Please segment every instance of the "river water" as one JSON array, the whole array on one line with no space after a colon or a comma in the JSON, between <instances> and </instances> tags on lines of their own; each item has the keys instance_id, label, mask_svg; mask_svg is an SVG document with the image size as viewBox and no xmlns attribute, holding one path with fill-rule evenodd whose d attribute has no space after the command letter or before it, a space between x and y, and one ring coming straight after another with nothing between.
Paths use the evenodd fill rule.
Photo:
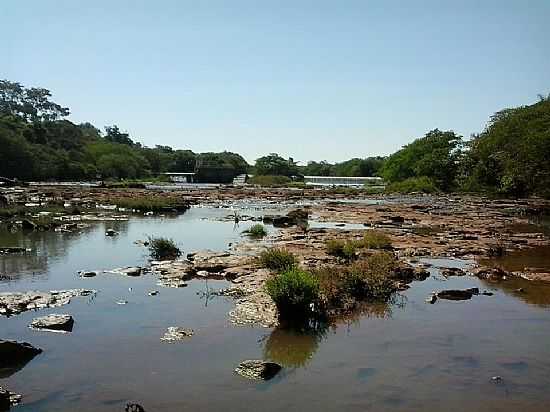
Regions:
<instances>
[{"instance_id":1,"label":"river water","mask_svg":"<svg viewBox=\"0 0 550 412\"><path fill-rule=\"evenodd\" d=\"M292 411L368 411L548 411L550 396L550 288L521 282L488 285L472 277L448 278L440 277L438 266L464 266L469 262L449 260L430 260L432 277L423 282L415 282L403 293L398 305L373 309L320 333L305 335L277 329L233 327L226 316L233 306L229 298L209 296L209 290L227 287L227 282L194 280L183 289L161 288L153 274L132 278L108 273L84 280L76 275L79 270L99 270L147 263L146 250L133 242L154 234L173 238L185 253L204 248L223 250L241 237L241 232L251 225L218 221L229 211L215 208L194 208L183 215L170 218L133 218L128 221L99 223L79 233L0 234L0 246L26 246L33 250L29 256L0 256L0 292L84 288L98 290L95 296L75 298L64 307L24 313L10 318L0 317L0 338L29 342L45 351L12 376L0 378L0 385L24 395L22 404L14 409L21 412L71 411L88 412L123 411L127 401L139 402L148 411ZM283 364L283 371L270 382L250 382L232 373L236 365L244 359L269 359ZM65 334L32 331L27 326L34 317L50 313L69 313L76 319L73 333ZM439 301L432 306L424 301L433 290L473 287L492 291L494 296L476 296L465 302ZM195 335L185 342L170 344L159 341L169 325L195 329ZM121 234L112 238L104 236L106 227L114 227ZM148 296L150 290L159 290L158 296ZM115 303L120 300L129 302L123 306ZM525 293L514 291L523 286Z\"/></svg>"}]
</instances>

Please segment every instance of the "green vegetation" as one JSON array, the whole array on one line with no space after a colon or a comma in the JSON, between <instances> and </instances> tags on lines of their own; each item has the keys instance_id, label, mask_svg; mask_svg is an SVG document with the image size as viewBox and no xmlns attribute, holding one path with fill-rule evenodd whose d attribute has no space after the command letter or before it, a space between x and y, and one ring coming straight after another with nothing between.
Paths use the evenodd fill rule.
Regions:
<instances>
[{"instance_id":1,"label":"green vegetation","mask_svg":"<svg viewBox=\"0 0 550 412\"><path fill-rule=\"evenodd\" d=\"M257 238L262 238L266 236L267 235L267 231L264 225L260 224L255 224L246 232L250 237Z\"/></svg>"},{"instance_id":2,"label":"green vegetation","mask_svg":"<svg viewBox=\"0 0 550 412\"><path fill-rule=\"evenodd\" d=\"M356 258L357 249L362 247L362 242L353 240L332 239L326 242L327 254L335 256L341 258L348 261L352 260Z\"/></svg>"},{"instance_id":3,"label":"green vegetation","mask_svg":"<svg viewBox=\"0 0 550 412\"><path fill-rule=\"evenodd\" d=\"M248 180L249 184L257 185L265 187L270 187L287 186L291 184L292 180L288 177L284 176L270 175L255 175Z\"/></svg>"},{"instance_id":4,"label":"green vegetation","mask_svg":"<svg viewBox=\"0 0 550 412\"><path fill-rule=\"evenodd\" d=\"M540 101L532 105L502 110L492 116L485 130L476 136L469 142L463 156L460 180L463 190L482 192L492 192L503 195L520 196L537 195L550 198L550 122L550 95L547 97L539 96Z\"/></svg>"},{"instance_id":5,"label":"green vegetation","mask_svg":"<svg viewBox=\"0 0 550 412\"><path fill-rule=\"evenodd\" d=\"M420 177L412 177L401 181L397 181L390 184L386 187L385 192L388 193L411 193L415 192L428 193L435 193L439 191L432 179L426 176L422 176Z\"/></svg>"},{"instance_id":6,"label":"green vegetation","mask_svg":"<svg viewBox=\"0 0 550 412\"><path fill-rule=\"evenodd\" d=\"M308 272L295 267L286 269L266 281L266 290L275 303L278 309L281 318L285 319L294 318L300 318L312 314L315 304L319 298L319 283L318 279Z\"/></svg>"},{"instance_id":7,"label":"green vegetation","mask_svg":"<svg viewBox=\"0 0 550 412\"><path fill-rule=\"evenodd\" d=\"M19 84L5 80L0 80L0 170L0 176L15 177L25 180L48 180L121 179L128 180L149 178L163 172L196 172L199 179L204 182L231 182L236 175L246 172L249 166L240 155L228 152L196 154L188 150L175 150L167 146L146 147L133 140L128 133L122 131L115 125L105 127L104 133L90 123L75 124L63 118L69 115L69 110L51 101L51 92L41 88L27 88Z\"/></svg>"},{"instance_id":8,"label":"green vegetation","mask_svg":"<svg viewBox=\"0 0 550 412\"><path fill-rule=\"evenodd\" d=\"M365 232L363 240L363 247L370 249L387 249L391 247L391 239L385 234L379 231L375 230L369 230Z\"/></svg>"},{"instance_id":9,"label":"green vegetation","mask_svg":"<svg viewBox=\"0 0 550 412\"><path fill-rule=\"evenodd\" d=\"M148 237L148 247L150 254L151 258L155 260L172 260L176 259L181 256L182 253L173 240L171 239L160 237Z\"/></svg>"},{"instance_id":10,"label":"green vegetation","mask_svg":"<svg viewBox=\"0 0 550 412\"><path fill-rule=\"evenodd\" d=\"M116 125L106 126L103 131L89 123L75 124L67 120L69 109L54 102L50 91L43 88L27 88L16 82L0 81L0 176L25 180L110 180L123 180L122 187L138 187L144 179L149 179L165 172L194 172L199 182L230 183L235 176L250 172L256 176L249 182L265 186L305 187L299 182L303 175L340 176L382 176L388 185L388 192L423 192L427 193L457 191L476 192L515 197L536 195L550 198L550 168L548 160L550 149L550 97L540 96L540 101L530 105L498 111L491 117L485 130L465 141L453 131L432 130L388 157L354 158L341 163L311 162L301 167L291 158L286 159L274 153L259 158L252 169L239 154L229 152L197 154L189 150L175 150L168 146L145 147ZM344 187L342 194L365 193L360 191L348 192Z\"/></svg>"},{"instance_id":11,"label":"green vegetation","mask_svg":"<svg viewBox=\"0 0 550 412\"><path fill-rule=\"evenodd\" d=\"M127 197L114 197L109 199L109 201L121 208L143 212L153 211L154 212L163 212L176 211L181 212L186 211L189 207L189 205L177 198L166 196L147 196L139 195L141 196Z\"/></svg>"},{"instance_id":12,"label":"green vegetation","mask_svg":"<svg viewBox=\"0 0 550 412\"><path fill-rule=\"evenodd\" d=\"M417 139L397 152L388 157L381 171L382 175L386 181L391 183L403 181L407 179L425 177L434 182L437 187L443 190L452 190L455 185L455 180L458 170L457 166L461 155L462 138L451 131L444 132L436 129L427 133L423 138Z\"/></svg>"},{"instance_id":13,"label":"green vegetation","mask_svg":"<svg viewBox=\"0 0 550 412\"><path fill-rule=\"evenodd\" d=\"M297 259L292 253L287 251L283 249L269 249L261 253L259 257L259 261L262 266L271 270L277 271L281 271L291 269L297 266Z\"/></svg>"}]
</instances>

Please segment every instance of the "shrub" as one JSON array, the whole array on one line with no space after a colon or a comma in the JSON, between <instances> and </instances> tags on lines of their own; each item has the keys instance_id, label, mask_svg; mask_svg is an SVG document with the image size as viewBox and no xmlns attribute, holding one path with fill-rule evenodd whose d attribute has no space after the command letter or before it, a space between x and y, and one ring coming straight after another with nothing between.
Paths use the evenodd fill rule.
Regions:
<instances>
[{"instance_id":1,"label":"shrub","mask_svg":"<svg viewBox=\"0 0 550 412\"><path fill-rule=\"evenodd\" d=\"M389 237L385 234L379 231L373 230L369 230L365 232L363 240L363 246L369 249L387 249L391 247L391 241Z\"/></svg>"},{"instance_id":2,"label":"shrub","mask_svg":"<svg viewBox=\"0 0 550 412\"><path fill-rule=\"evenodd\" d=\"M359 242L352 240L345 241L343 240L336 239L332 240L328 240L326 243L327 253L329 254L349 261L355 258L357 249L361 246L361 242Z\"/></svg>"},{"instance_id":3,"label":"shrub","mask_svg":"<svg viewBox=\"0 0 550 412\"><path fill-rule=\"evenodd\" d=\"M396 266L397 262L393 254L386 252L379 252L368 257L365 261L356 263L349 267L345 276L344 284L347 291L350 295L360 299L367 299L373 301L386 301L395 291L395 284L391 277Z\"/></svg>"},{"instance_id":4,"label":"shrub","mask_svg":"<svg viewBox=\"0 0 550 412\"><path fill-rule=\"evenodd\" d=\"M264 226L265 225L259 224L255 224L246 232L250 237L257 238L262 238L266 236L267 235L267 231Z\"/></svg>"},{"instance_id":5,"label":"shrub","mask_svg":"<svg viewBox=\"0 0 550 412\"><path fill-rule=\"evenodd\" d=\"M409 193L413 192L434 193L438 192L439 190L433 181L429 178L425 176L419 177L413 177L400 181L391 183L390 185L386 187L386 192L391 193Z\"/></svg>"},{"instance_id":6,"label":"shrub","mask_svg":"<svg viewBox=\"0 0 550 412\"><path fill-rule=\"evenodd\" d=\"M149 244L148 247L151 257L156 260L173 260L179 257L182 253L173 240L161 237L156 238L150 237L148 239Z\"/></svg>"},{"instance_id":7,"label":"shrub","mask_svg":"<svg viewBox=\"0 0 550 412\"><path fill-rule=\"evenodd\" d=\"M287 269L267 280L266 285L266 291L274 301L278 309L281 318L286 319L293 317L299 317L310 314L314 311L312 307L318 300L319 296L319 281L309 272L294 267L294 268Z\"/></svg>"},{"instance_id":8,"label":"shrub","mask_svg":"<svg viewBox=\"0 0 550 412\"><path fill-rule=\"evenodd\" d=\"M265 251L261 253L259 257L260 263L263 267L273 270L280 271L286 270L294 268L297 264L297 260L295 256L291 253L283 249L271 249Z\"/></svg>"}]
</instances>

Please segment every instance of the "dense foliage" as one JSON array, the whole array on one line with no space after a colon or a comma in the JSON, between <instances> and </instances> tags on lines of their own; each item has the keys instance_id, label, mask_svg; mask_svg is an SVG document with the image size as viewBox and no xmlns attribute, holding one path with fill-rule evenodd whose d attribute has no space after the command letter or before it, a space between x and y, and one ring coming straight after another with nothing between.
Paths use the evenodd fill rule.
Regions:
<instances>
[{"instance_id":1,"label":"dense foliage","mask_svg":"<svg viewBox=\"0 0 550 412\"><path fill-rule=\"evenodd\" d=\"M175 150L168 146L145 147L116 125L106 126L103 131L89 123L75 124L67 120L69 109L53 101L49 90L41 88L27 88L18 83L0 79L0 176L25 180L149 179L165 172L194 172L198 181L228 183L238 174L251 173L255 175L251 183L269 186L300 184L295 182L305 175L336 176L382 176L388 185L388 191L402 192L473 191L515 196L539 195L550 198L550 96L532 105L502 110L493 115L484 131L465 142L454 132L435 129L386 158L380 157L356 158L336 164L312 161L305 166L299 166L292 158L286 159L274 153L259 158L252 169L239 154L229 152L196 154L190 150Z\"/></svg>"},{"instance_id":2,"label":"dense foliage","mask_svg":"<svg viewBox=\"0 0 550 412\"><path fill-rule=\"evenodd\" d=\"M442 131L434 129L421 138L415 140L387 158L382 170L382 176L389 182L401 181L411 178L426 177L432 180L441 190L450 190L454 188L461 154L462 138L451 131Z\"/></svg>"},{"instance_id":3,"label":"dense foliage","mask_svg":"<svg viewBox=\"0 0 550 412\"><path fill-rule=\"evenodd\" d=\"M76 180L101 178L106 179L126 179L147 178L163 172L196 172L202 181L230 182L234 176L246 172L249 166L240 155L229 152L196 154L189 150L175 150L168 146L145 147L133 140L128 133L123 131L116 125L106 126L104 133L88 122L78 125L63 119L69 114L69 110L51 100L51 93L46 89L26 88L18 83L1 80L0 86L0 176L15 177L26 180Z\"/></svg>"},{"instance_id":4,"label":"dense foliage","mask_svg":"<svg viewBox=\"0 0 550 412\"><path fill-rule=\"evenodd\" d=\"M485 130L474 138L469 144L464 156L463 186L466 190L485 191L494 191L498 193L517 196L524 196L533 194L550 197L550 95L535 104L511 109L505 109L494 114Z\"/></svg>"}]
</instances>

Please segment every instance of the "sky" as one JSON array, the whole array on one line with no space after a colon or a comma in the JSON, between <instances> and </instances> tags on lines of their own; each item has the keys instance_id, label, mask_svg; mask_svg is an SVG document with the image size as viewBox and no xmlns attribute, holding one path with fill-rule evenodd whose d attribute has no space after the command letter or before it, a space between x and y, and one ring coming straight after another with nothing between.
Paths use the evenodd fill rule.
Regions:
<instances>
[{"instance_id":1,"label":"sky","mask_svg":"<svg viewBox=\"0 0 550 412\"><path fill-rule=\"evenodd\" d=\"M0 78L52 90L53 100L71 109L70 120L77 123L88 121L100 128L115 124L148 147L160 144L198 152L227 150L240 153L250 162L265 154L275 152L305 163L309 160L340 161L355 157L389 154L432 129L452 130L466 137L483 130L490 115L501 109L537 102L537 94L550 94L550 0L449 1L255 0L148 1L132 0L1 0L0 19Z\"/></svg>"}]
</instances>

